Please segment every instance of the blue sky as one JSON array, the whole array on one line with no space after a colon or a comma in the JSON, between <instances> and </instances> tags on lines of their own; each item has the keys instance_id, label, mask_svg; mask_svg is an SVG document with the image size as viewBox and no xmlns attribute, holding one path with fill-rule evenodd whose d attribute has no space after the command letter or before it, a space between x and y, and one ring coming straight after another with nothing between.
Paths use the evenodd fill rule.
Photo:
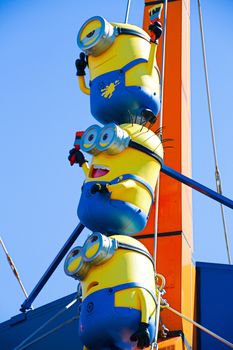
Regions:
<instances>
[{"instance_id":1,"label":"blue sky","mask_svg":"<svg viewBox=\"0 0 233 350\"><path fill-rule=\"evenodd\" d=\"M110 21L120 22L124 20L126 4L126 0L110 1L105 0L95 1L33 0L0 0L0 35L1 39L0 94L1 135L0 140L1 173L0 194L0 233L18 269L26 289L30 292L78 222L76 211L83 175L79 168L70 167L67 161L67 154L72 145L75 131L84 129L92 123L89 106L89 99L80 92L76 82L74 62L79 53L76 43L76 37L79 27L85 20L94 15L102 15ZM224 194L233 198L232 176L233 122L231 114L233 71L232 67L233 57L232 44L233 24L232 19L233 5L231 0L213 1L202 0L207 55L218 155L223 185ZM197 7L197 1L192 0L191 11L192 135L193 178L214 189L214 167L203 71ZM193 194L194 260L199 261L227 263L219 205L198 193ZM0 321L5 320L17 313L24 297L7 263L2 250L0 250ZM62 263L33 304L38 306L75 291L76 283L64 275ZM129 22L141 26L143 13L143 0L132 0ZM226 216L231 248L233 256L233 216L230 209L226 209Z\"/></svg>"}]
</instances>

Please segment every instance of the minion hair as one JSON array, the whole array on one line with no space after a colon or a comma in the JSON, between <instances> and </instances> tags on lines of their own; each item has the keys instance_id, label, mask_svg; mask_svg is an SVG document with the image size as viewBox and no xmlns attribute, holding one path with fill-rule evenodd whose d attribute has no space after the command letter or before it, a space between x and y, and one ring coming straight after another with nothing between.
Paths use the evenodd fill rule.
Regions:
<instances>
[{"instance_id":1,"label":"minion hair","mask_svg":"<svg viewBox=\"0 0 233 350\"><path fill-rule=\"evenodd\" d=\"M163 133L161 132L164 131L165 127L163 126L158 128L153 132L158 136L159 136Z\"/></svg>"},{"instance_id":2,"label":"minion hair","mask_svg":"<svg viewBox=\"0 0 233 350\"><path fill-rule=\"evenodd\" d=\"M162 145L167 142L172 141L173 141L175 140L171 138L167 138L165 139L161 139L159 145L154 149L154 153L156 151L158 147L162 144ZM168 146L170 145L163 147L164 148L175 148L172 146Z\"/></svg>"},{"instance_id":3,"label":"minion hair","mask_svg":"<svg viewBox=\"0 0 233 350\"><path fill-rule=\"evenodd\" d=\"M132 127L134 123L133 120L133 116L130 112L130 110L128 110L129 116L129 121L132 125Z\"/></svg>"},{"instance_id":4,"label":"minion hair","mask_svg":"<svg viewBox=\"0 0 233 350\"><path fill-rule=\"evenodd\" d=\"M171 138L165 138L167 139L162 139L161 142L164 143L171 141L171 142L175 140Z\"/></svg>"}]
</instances>

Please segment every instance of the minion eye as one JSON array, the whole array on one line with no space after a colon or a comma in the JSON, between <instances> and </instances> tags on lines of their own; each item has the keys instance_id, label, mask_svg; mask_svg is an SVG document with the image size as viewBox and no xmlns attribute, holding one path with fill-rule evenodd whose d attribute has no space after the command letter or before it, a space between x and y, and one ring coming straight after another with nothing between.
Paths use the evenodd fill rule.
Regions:
<instances>
[{"instance_id":1,"label":"minion eye","mask_svg":"<svg viewBox=\"0 0 233 350\"><path fill-rule=\"evenodd\" d=\"M95 32L95 30L91 31L91 32L87 34L88 39L89 38L93 36Z\"/></svg>"},{"instance_id":2,"label":"minion eye","mask_svg":"<svg viewBox=\"0 0 233 350\"><path fill-rule=\"evenodd\" d=\"M96 147L96 142L101 128L97 125L92 125L94 126L90 126L84 133L81 139L81 145L80 143L81 150L82 150L88 153L93 154L95 155L99 153L99 151Z\"/></svg>"},{"instance_id":3,"label":"minion eye","mask_svg":"<svg viewBox=\"0 0 233 350\"><path fill-rule=\"evenodd\" d=\"M87 240L84 245L84 260L89 263L97 265L102 263L111 258L114 253L115 246L114 245L113 241L109 238L103 235L98 232L96 232L91 235Z\"/></svg>"},{"instance_id":4,"label":"minion eye","mask_svg":"<svg viewBox=\"0 0 233 350\"><path fill-rule=\"evenodd\" d=\"M87 55L98 56L109 48L113 43L115 39L115 31L113 26L102 17L98 16L95 16L86 21L83 25L79 31L77 38L77 43L80 49L84 51Z\"/></svg>"},{"instance_id":5,"label":"minion eye","mask_svg":"<svg viewBox=\"0 0 233 350\"><path fill-rule=\"evenodd\" d=\"M105 133L102 138L104 141L107 140L108 136L108 135L109 134Z\"/></svg>"},{"instance_id":6,"label":"minion eye","mask_svg":"<svg viewBox=\"0 0 233 350\"><path fill-rule=\"evenodd\" d=\"M90 141L90 142L95 138L94 134L90 134L88 137L88 141Z\"/></svg>"},{"instance_id":7,"label":"minion eye","mask_svg":"<svg viewBox=\"0 0 233 350\"><path fill-rule=\"evenodd\" d=\"M82 258L81 247L74 247L67 256L66 258L64 267L65 271L66 274L72 276L76 273L77 270L79 270L80 266L82 263Z\"/></svg>"},{"instance_id":8,"label":"minion eye","mask_svg":"<svg viewBox=\"0 0 233 350\"><path fill-rule=\"evenodd\" d=\"M86 242L84 246L84 253L85 259L89 261L93 261L98 253L99 249L100 249L101 241L100 237L96 234L92 234Z\"/></svg>"},{"instance_id":9,"label":"minion eye","mask_svg":"<svg viewBox=\"0 0 233 350\"><path fill-rule=\"evenodd\" d=\"M109 154L115 154L119 153L125 149L128 145L130 140L130 138L127 132L118 126L114 124L107 124L102 130L99 136L98 141L98 146L96 146L100 149L98 150L105 151Z\"/></svg>"}]
</instances>

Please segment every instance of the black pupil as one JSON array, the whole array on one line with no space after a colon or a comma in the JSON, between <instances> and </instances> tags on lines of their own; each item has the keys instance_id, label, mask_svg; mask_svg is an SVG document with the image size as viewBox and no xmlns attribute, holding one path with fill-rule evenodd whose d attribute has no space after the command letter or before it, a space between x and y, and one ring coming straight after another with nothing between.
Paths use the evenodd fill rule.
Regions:
<instances>
[{"instance_id":1,"label":"black pupil","mask_svg":"<svg viewBox=\"0 0 233 350\"><path fill-rule=\"evenodd\" d=\"M79 254L80 250L78 249L79 250L74 250L71 255L72 257L78 254Z\"/></svg>"},{"instance_id":2,"label":"black pupil","mask_svg":"<svg viewBox=\"0 0 233 350\"><path fill-rule=\"evenodd\" d=\"M103 140L105 141L108 137L108 134L106 132L103 136Z\"/></svg>"},{"instance_id":3,"label":"black pupil","mask_svg":"<svg viewBox=\"0 0 233 350\"><path fill-rule=\"evenodd\" d=\"M95 32L95 30L92 31L87 34L88 39L89 38L92 37Z\"/></svg>"},{"instance_id":4,"label":"black pupil","mask_svg":"<svg viewBox=\"0 0 233 350\"><path fill-rule=\"evenodd\" d=\"M97 236L93 236L95 237L92 237L91 241L92 243L96 241L98 239Z\"/></svg>"},{"instance_id":5,"label":"black pupil","mask_svg":"<svg viewBox=\"0 0 233 350\"><path fill-rule=\"evenodd\" d=\"M93 134L89 135L88 140L88 141L92 141L94 139L94 135Z\"/></svg>"}]
</instances>

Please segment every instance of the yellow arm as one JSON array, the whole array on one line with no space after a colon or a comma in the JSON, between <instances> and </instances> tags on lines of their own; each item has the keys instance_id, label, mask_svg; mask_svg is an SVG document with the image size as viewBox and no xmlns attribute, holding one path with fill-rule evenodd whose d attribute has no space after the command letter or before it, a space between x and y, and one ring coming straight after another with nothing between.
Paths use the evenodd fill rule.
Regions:
<instances>
[{"instance_id":1,"label":"yellow arm","mask_svg":"<svg viewBox=\"0 0 233 350\"><path fill-rule=\"evenodd\" d=\"M89 169L89 164L86 162L85 161L82 165L82 168L86 177L88 177L90 168Z\"/></svg>"},{"instance_id":2,"label":"yellow arm","mask_svg":"<svg viewBox=\"0 0 233 350\"><path fill-rule=\"evenodd\" d=\"M90 95L90 87L89 89L86 85L84 76L78 76L78 78L79 86L82 92L88 95Z\"/></svg>"},{"instance_id":3,"label":"yellow arm","mask_svg":"<svg viewBox=\"0 0 233 350\"><path fill-rule=\"evenodd\" d=\"M147 323L148 325L150 318L155 311L156 310L156 306L154 300L150 294L150 293L145 290L146 289L139 288L137 291L139 299L140 299L141 311L141 322Z\"/></svg>"},{"instance_id":4,"label":"yellow arm","mask_svg":"<svg viewBox=\"0 0 233 350\"><path fill-rule=\"evenodd\" d=\"M148 61L149 71L148 69L149 74L152 74L154 67L155 66L157 66L156 57L157 48L157 44L155 43L151 43L151 45L149 57Z\"/></svg>"}]
</instances>

